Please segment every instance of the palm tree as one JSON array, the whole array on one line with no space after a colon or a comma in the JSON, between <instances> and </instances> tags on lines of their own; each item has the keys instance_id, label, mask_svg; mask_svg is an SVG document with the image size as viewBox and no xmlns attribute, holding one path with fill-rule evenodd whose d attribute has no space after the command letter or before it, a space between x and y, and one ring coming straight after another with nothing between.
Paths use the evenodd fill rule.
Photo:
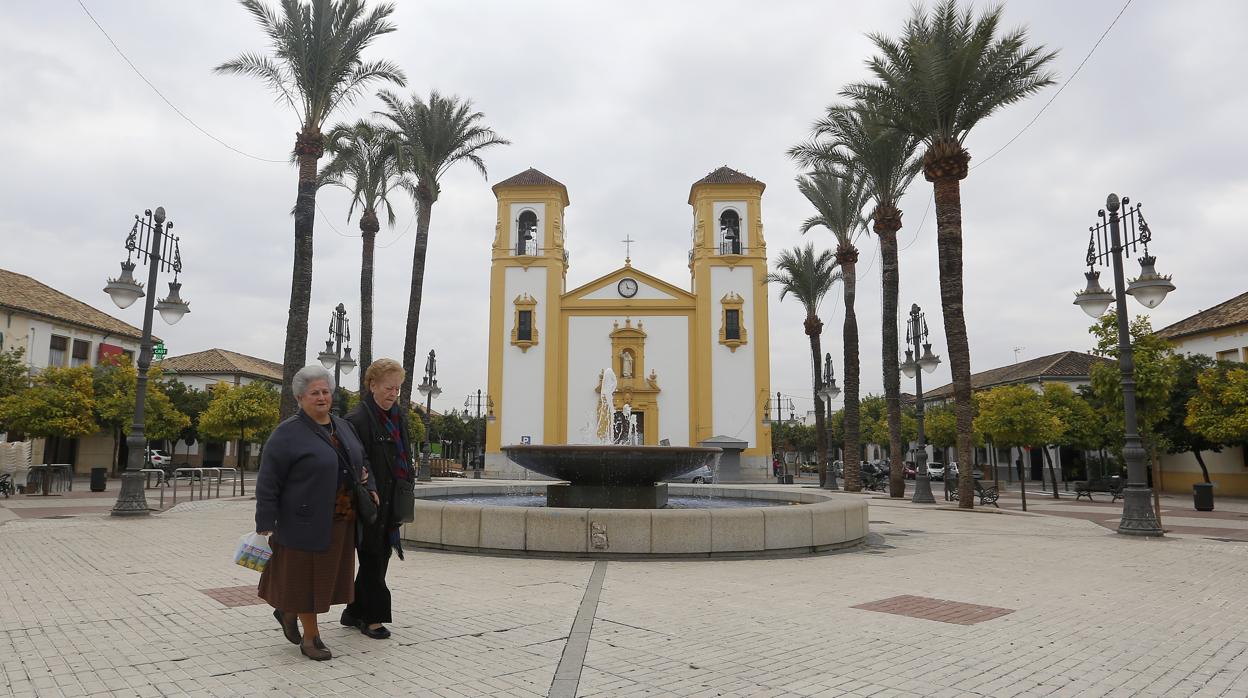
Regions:
<instances>
[{"instance_id":1,"label":"palm tree","mask_svg":"<svg viewBox=\"0 0 1248 698\"><path fill-rule=\"evenodd\" d=\"M826 116L814 124L812 141L792 147L788 154L809 167L837 167L857 173L874 205L870 215L875 233L880 239L882 270L882 362L890 456L897 466L890 469L890 497L905 497L905 479L901 464L903 452L898 354L898 301L899 271L897 233L902 226L902 211L897 207L901 197L922 166L915 154L917 141L912 135L864 121L859 106L831 106Z\"/></svg>"},{"instance_id":2,"label":"palm tree","mask_svg":"<svg viewBox=\"0 0 1248 698\"><path fill-rule=\"evenodd\" d=\"M776 271L767 275L767 281L779 284L781 302L788 293L793 295L806 311L804 330L809 339L811 354L814 398L816 417L816 444L821 480L825 477L828 445L826 439L824 403L819 393L823 381L820 359L822 354L821 343L822 322L818 316L818 307L839 276L835 271L836 263L832 253L826 249L816 256L813 244L809 243L803 248L799 247L782 251L775 263Z\"/></svg>"},{"instance_id":3,"label":"palm tree","mask_svg":"<svg viewBox=\"0 0 1248 698\"><path fill-rule=\"evenodd\" d=\"M1026 29L1015 29L998 36L1002 7L990 8L977 18L970 8L960 13L956 0L942 0L929 16L919 7L908 21L899 40L872 34L871 39L881 53L867 62L875 80L848 85L841 94L864 105L871 120L920 139L925 147L922 160L924 177L934 185L941 301L955 397L958 461L972 464L972 420L970 359L963 305L962 238L960 181L968 175L970 155L963 144L972 127L1003 106L1014 103L1055 82L1046 67L1056 55L1040 46L1028 47ZM972 467L963 467L959 482L959 507L973 507Z\"/></svg>"},{"instance_id":4,"label":"palm tree","mask_svg":"<svg viewBox=\"0 0 1248 698\"><path fill-rule=\"evenodd\" d=\"M351 191L353 199L348 212L348 221L358 204L362 210L359 223L362 241L359 361L360 391L365 390L364 375L372 359L374 249L375 239L380 227L378 209L384 207L388 225L393 227L396 219L389 197L395 189L410 186L399 167L393 134L376 124L360 119L353 124L339 123L326 135L326 148L334 157L321 171L321 185L341 186Z\"/></svg>"},{"instance_id":5,"label":"palm tree","mask_svg":"<svg viewBox=\"0 0 1248 698\"><path fill-rule=\"evenodd\" d=\"M403 71L388 61L363 62L361 53L374 39L395 29L387 19L395 8L386 2L367 12L361 0L282 0L280 17L259 0L239 0L269 38L271 55L247 52L214 68L216 72L254 77L265 83L297 114L301 125L295 137L294 157L298 166L298 190L294 211L295 242L290 302L283 361L283 385L280 414L283 418L294 413L297 407L289 387L294 375L306 363L309 307L311 294L315 200L317 188L317 161L324 152L323 125L338 107L355 99L370 84L380 80L405 85Z\"/></svg>"},{"instance_id":6,"label":"palm tree","mask_svg":"<svg viewBox=\"0 0 1248 698\"><path fill-rule=\"evenodd\" d=\"M858 329L854 308L856 288L856 266L858 251L853 242L855 233L866 226L861 212L867 199L862 181L853 171L817 169L810 174L797 179L798 188L816 209L816 215L809 218L802 225L802 234L818 226L827 227L836 238L835 261L844 284L845 315L843 328L844 356L844 448L843 465L846 491L861 491L859 385L859 366Z\"/></svg>"},{"instance_id":7,"label":"palm tree","mask_svg":"<svg viewBox=\"0 0 1248 698\"><path fill-rule=\"evenodd\" d=\"M384 91L379 94L387 110L378 114L390 121L396 133L400 163L404 170L412 173L417 180L410 191L417 206L417 227L403 357L403 366L407 374L402 387L400 404L407 405L410 401L415 370L416 348L431 211L440 194L439 180L451 166L463 160L471 162L483 176L487 176L486 166L479 153L486 147L511 143L481 123L485 114L473 110L472 101L452 96L446 97L433 90L427 102L414 94L408 102L390 92Z\"/></svg>"}]
</instances>

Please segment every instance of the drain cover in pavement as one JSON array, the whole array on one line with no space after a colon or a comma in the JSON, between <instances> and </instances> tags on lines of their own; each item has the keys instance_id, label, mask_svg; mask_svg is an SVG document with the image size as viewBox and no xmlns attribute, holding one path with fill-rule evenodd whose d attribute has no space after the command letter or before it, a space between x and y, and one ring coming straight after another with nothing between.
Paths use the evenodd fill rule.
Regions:
<instances>
[{"instance_id":1,"label":"drain cover in pavement","mask_svg":"<svg viewBox=\"0 0 1248 698\"><path fill-rule=\"evenodd\" d=\"M964 625L970 625L986 621L1012 613L1013 609L999 608L911 595L903 595L854 606L852 608L888 613L908 617Z\"/></svg>"}]
</instances>

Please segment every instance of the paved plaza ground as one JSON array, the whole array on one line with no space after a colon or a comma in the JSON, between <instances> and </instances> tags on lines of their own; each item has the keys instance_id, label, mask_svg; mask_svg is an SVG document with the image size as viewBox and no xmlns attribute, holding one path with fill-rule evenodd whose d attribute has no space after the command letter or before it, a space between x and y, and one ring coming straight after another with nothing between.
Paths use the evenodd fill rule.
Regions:
<instances>
[{"instance_id":1,"label":"paved plaza ground","mask_svg":"<svg viewBox=\"0 0 1248 698\"><path fill-rule=\"evenodd\" d=\"M1121 504L1074 502L1073 493L1056 502L1029 489L1029 514L1017 513L1017 485L1002 501L1004 511L963 512L871 498L871 538L860 548L817 556L752 560L598 561L469 555L415 550L390 566L397 611L391 641L376 641L336 624L338 608L323 618L324 639L336 656L327 663L310 662L284 640L268 608L253 597L257 573L229 564L235 541L251 527L252 502L241 498L186 502L147 519L115 519L105 515L114 495L0 499L0 696L162 695L699 696L1248 696L1248 502L1218 500L1217 519L1191 511L1190 498L1163 498L1163 521L1171 533L1163 540L1130 539L1110 532Z\"/></svg>"}]
</instances>

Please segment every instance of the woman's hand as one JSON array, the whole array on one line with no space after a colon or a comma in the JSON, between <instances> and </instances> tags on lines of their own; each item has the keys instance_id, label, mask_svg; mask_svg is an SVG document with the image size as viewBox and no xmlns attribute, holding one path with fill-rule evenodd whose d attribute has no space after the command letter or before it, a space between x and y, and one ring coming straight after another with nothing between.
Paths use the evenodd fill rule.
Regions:
<instances>
[{"instance_id":1,"label":"woman's hand","mask_svg":"<svg viewBox=\"0 0 1248 698\"><path fill-rule=\"evenodd\" d=\"M375 505L380 506L379 497L376 491L370 491L369 493L371 497L375 504Z\"/></svg>"}]
</instances>

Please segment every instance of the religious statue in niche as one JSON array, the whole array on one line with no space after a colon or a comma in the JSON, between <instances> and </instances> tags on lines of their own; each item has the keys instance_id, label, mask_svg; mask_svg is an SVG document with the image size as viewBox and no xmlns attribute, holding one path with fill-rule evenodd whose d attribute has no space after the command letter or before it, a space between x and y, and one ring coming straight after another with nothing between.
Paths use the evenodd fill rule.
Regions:
<instances>
[{"instance_id":1,"label":"religious statue in niche","mask_svg":"<svg viewBox=\"0 0 1248 698\"><path fill-rule=\"evenodd\" d=\"M628 378L634 377L634 360L631 352L625 350L621 352L621 377Z\"/></svg>"}]
</instances>

